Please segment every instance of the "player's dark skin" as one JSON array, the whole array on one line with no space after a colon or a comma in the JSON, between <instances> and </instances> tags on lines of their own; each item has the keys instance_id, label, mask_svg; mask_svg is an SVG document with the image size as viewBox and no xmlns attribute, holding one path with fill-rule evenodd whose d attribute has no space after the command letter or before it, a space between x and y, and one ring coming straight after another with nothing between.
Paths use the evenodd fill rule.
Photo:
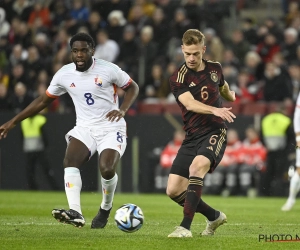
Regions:
<instances>
[{"instance_id":1,"label":"player's dark skin","mask_svg":"<svg viewBox=\"0 0 300 250\"><path fill-rule=\"evenodd\" d=\"M8 132L20 122L28 117L32 116L47 107L47 106L56 99L50 97L45 93L38 97L21 112L0 127L0 139L6 138ZM68 145L63 162L64 167L73 167L80 168L83 164L89 160L90 153L87 147L82 142L75 138L73 138ZM87 70L92 65L93 61L94 49L86 41L75 41L72 46L72 59L76 66L76 70L83 72ZM99 160L99 166L101 174L104 179L111 179L115 174L116 166L120 158L119 152L112 149L104 149L100 155ZM124 90L125 92L124 100L121 105L119 110L111 110L106 116L110 122L118 122L125 114L134 101L138 93L139 89L136 82L132 81L130 85Z\"/></svg>"}]
</instances>

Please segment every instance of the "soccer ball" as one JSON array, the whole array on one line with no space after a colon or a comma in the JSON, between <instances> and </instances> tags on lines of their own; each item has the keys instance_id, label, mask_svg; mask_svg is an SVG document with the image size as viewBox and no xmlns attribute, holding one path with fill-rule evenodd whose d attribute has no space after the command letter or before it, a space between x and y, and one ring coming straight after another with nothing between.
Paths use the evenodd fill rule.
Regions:
<instances>
[{"instance_id":1,"label":"soccer ball","mask_svg":"<svg viewBox=\"0 0 300 250\"><path fill-rule=\"evenodd\" d=\"M144 220L144 216L142 211L141 208L134 204L127 203L129 204L127 204L122 205L119 209L118 208L115 214L115 221L118 228L123 231L129 233L135 232L141 228L143 224Z\"/></svg>"}]
</instances>

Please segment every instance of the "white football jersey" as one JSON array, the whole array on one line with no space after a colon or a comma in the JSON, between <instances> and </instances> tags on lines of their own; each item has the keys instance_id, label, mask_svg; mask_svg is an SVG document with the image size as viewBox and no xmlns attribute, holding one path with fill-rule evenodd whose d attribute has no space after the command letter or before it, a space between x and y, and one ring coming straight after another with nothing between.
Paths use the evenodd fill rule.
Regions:
<instances>
[{"instance_id":1,"label":"white football jersey","mask_svg":"<svg viewBox=\"0 0 300 250\"><path fill-rule=\"evenodd\" d=\"M87 71L81 72L77 71L74 63L67 64L57 71L52 80L46 92L49 97L57 97L66 93L70 95L74 104L76 112L76 125L84 127L96 126L107 127L118 127L126 126L124 118L120 119L117 123L116 121L112 122L107 120L106 116L109 111L119 109L118 97L117 92L117 87L124 89L132 82L130 76L116 65L112 63L99 59L93 57L93 63Z\"/></svg>"}]
</instances>

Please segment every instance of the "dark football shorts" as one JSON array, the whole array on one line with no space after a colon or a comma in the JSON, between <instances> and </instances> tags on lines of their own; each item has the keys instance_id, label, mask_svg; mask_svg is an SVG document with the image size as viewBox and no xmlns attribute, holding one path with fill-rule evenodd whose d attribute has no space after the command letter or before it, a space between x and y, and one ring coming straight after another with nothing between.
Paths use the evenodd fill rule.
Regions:
<instances>
[{"instance_id":1,"label":"dark football shorts","mask_svg":"<svg viewBox=\"0 0 300 250\"><path fill-rule=\"evenodd\" d=\"M210 169L207 173L212 173L222 159L227 143L226 132L226 128L221 128L223 129L218 129L210 132L204 135L195 136L190 138L187 136L183 142L173 163L171 169L169 173L179 175L188 179L189 177L189 168L192 162L196 156L201 155L205 156L210 160L211 164Z\"/></svg>"}]
</instances>

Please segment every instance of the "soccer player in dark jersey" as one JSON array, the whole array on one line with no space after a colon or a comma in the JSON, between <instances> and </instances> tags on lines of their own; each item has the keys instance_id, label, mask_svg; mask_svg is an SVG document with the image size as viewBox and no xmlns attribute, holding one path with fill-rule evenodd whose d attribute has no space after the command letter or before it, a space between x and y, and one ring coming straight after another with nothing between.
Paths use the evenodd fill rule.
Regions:
<instances>
[{"instance_id":1,"label":"soccer player in dark jersey","mask_svg":"<svg viewBox=\"0 0 300 250\"><path fill-rule=\"evenodd\" d=\"M235 92L230 90L228 83L225 81L220 63L213 61L209 61L202 59L206 49L204 42L205 37L199 30L193 29L189 29L184 34L182 40L182 51L186 62L169 78L172 93L173 93L182 112L182 117L186 136L173 163L168 180L167 193L169 197L180 205L184 207L183 212L184 216L181 224L167 237L193 237L190 229L193 218L196 212L203 214L206 218L207 224L206 228L201 235L213 235L218 227L228 221L226 215L222 212L214 209L205 203L201 198L201 194L204 178L207 173L212 173L222 158L226 145L226 132L227 128L225 121L230 123L234 121L235 115L231 112L231 108L222 107L222 97L228 101L235 101Z\"/></svg>"}]
</instances>

